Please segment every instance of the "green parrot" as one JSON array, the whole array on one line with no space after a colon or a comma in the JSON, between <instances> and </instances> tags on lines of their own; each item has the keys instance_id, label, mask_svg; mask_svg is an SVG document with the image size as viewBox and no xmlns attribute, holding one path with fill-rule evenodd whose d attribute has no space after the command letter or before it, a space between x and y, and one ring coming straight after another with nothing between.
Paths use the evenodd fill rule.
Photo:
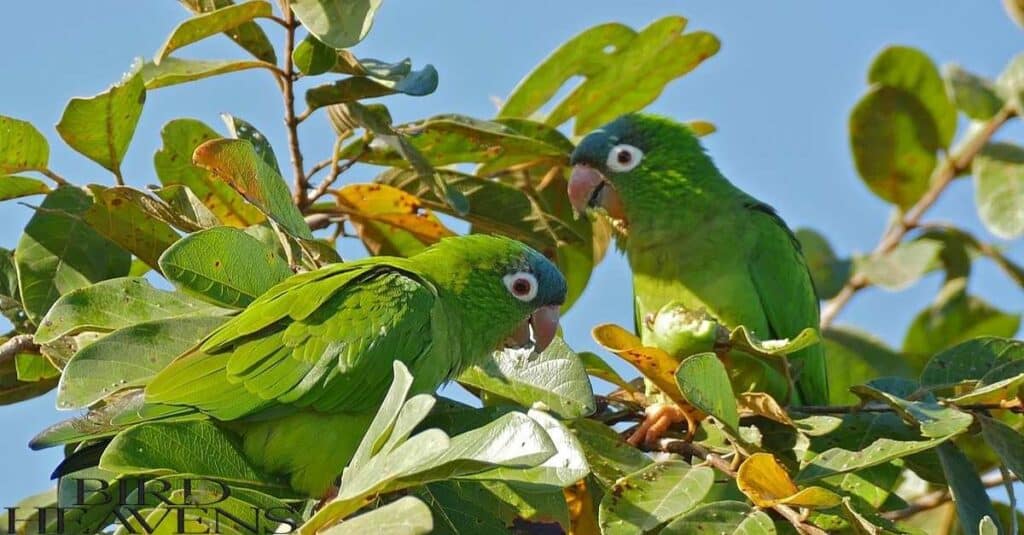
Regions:
<instances>
[{"instance_id":1,"label":"green parrot","mask_svg":"<svg viewBox=\"0 0 1024 535\"><path fill-rule=\"evenodd\" d=\"M287 477L293 490L314 497L324 497L351 458L392 382L393 360L401 360L415 377L411 394L431 392L502 345L533 346L540 352L551 342L558 328L559 308L566 298L566 279L547 258L520 242L496 236L474 235L444 239L411 258L375 257L333 265L292 276L276 285L155 376L144 389L144 405L127 419L121 414L114 421L145 425L169 425L203 416L237 438L245 456L270 473ZM43 432L30 444L34 449L93 438L64 423Z\"/></svg>"},{"instance_id":2,"label":"green parrot","mask_svg":"<svg viewBox=\"0 0 1024 535\"><path fill-rule=\"evenodd\" d=\"M630 114L621 117L582 138L572 155L573 170L568 187L569 199L578 213L594 208L608 216L619 231L618 245L625 251L632 271L638 327L667 304L676 303L695 311L703 311L727 327L746 326L762 339L792 338L806 328L819 327L819 302L797 239L773 208L737 188L722 175L689 127L666 118L644 114ZM818 343L789 356L798 372L794 403L826 404L829 396L823 347ZM731 355L730 373L737 388L771 390L764 383L769 381L762 364ZM651 422L650 414L646 425L662 433L667 425ZM638 439L647 442L656 437Z\"/></svg>"}]
</instances>

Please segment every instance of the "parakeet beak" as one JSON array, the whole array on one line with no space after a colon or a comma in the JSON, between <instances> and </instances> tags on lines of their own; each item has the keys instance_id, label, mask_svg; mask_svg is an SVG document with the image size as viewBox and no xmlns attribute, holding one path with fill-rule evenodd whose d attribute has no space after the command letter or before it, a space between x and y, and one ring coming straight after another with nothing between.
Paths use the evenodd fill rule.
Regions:
<instances>
[{"instance_id":1,"label":"parakeet beak","mask_svg":"<svg viewBox=\"0 0 1024 535\"><path fill-rule=\"evenodd\" d=\"M549 346L558 330L560 310L559 305L550 305L539 308L530 316L521 322L505 342L507 347L525 347L532 344L536 352L542 352Z\"/></svg>"},{"instance_id":2,"label":"parakeet beak","mask_svg":"<svg viewBox=\"0 0 1024 535\"><path fill-rule=\"evenodd\" d=\"M625 211L618 194L612 185L601 172L585 164L576 164L573 169L568 185L568 196L575 212L578 215L582 214L589 208L601 207L613 218L625 221Z\"/></svg>"}]
</instances>

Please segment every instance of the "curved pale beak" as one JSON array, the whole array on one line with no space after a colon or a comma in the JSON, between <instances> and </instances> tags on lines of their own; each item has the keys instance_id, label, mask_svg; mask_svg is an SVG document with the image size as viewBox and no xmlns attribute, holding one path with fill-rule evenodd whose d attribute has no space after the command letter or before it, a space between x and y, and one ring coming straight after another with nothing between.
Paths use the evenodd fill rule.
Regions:
<instances>
[{"instance_id":1,"label":"curved pale beak","mask_svg":"<svg viewBox=\"0 0 1024 535\"><path fill-rule=\"evenodd\" d=\"M601 172L589 166L582 164L577 164L573 168L568 185L568 197L576 215L582 214L589 208L599 207L604 209L611 217L625 220L625 211L618 194L612 185Z\"/></svg>"},{"instance_id":2,"label":"curved pale beak","mask_svg":"<svg viewBox=\"0 0 1024 535\"><path fill-rule=\"evenodd\" d=\"M539 353L544 351L553 340L557 332L559 325L560 307L556 305L549 305L537 309L528 317L521 322L505 343L507 347L526 347L532 343L534 350Z\"/></svg>"}]
</instances>

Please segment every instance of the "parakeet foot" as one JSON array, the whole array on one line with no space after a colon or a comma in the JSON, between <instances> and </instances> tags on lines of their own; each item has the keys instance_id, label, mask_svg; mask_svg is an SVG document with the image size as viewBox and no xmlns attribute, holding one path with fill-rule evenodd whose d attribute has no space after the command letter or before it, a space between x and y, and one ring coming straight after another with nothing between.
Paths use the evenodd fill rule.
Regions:
<instances>
[{"instance_id":1,"label":"parakeet foot","mask_svg":"<svg viewBox=\"0 0 1024 535\"><path fill-rule=\"evenodd\" d=\"M696 423L692 408L688 407L684 408L674 403L656 403L647 407L645 411L645 418L626 441L634 446L646 445L651 446L656 444L672 425L686 421L688 437L692 436L696 428Z\"/></svg>"}]
</instances>

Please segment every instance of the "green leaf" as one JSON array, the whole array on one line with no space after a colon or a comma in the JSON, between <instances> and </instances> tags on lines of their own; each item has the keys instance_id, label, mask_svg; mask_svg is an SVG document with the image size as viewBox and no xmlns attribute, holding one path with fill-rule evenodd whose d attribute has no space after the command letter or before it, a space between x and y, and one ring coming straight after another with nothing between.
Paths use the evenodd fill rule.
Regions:
<instances>
[{"instance_id":1,"label":"green leaf","mask_svg":"<svg viewBox=\"0 0 1024 535\"><path fill-rule=\"evenodd\" d=\"M434 525L430 509L421 500L411 496L405 496L393 502L368 512L362 514L322 531L323 535L359 535L369 533L380 535L421 535L433 532Z\"/></svg>"},{"instance_id":2,"label":"green leaf","mask_svg":"<svg viewBox=\"0 0 1024 535\"><path fill-rule=\"evenodd\" d=\"M579 441L595 477L607 487L611 487L617 480L639 470L652 463L651 459L641 451L629 445L619 434L609 427L597 421L581 418L569 422L570 427Z\"/></svg>"},{"instance_id":3,"label":"green leaf","mask_svg":"<svg viewBox=\"0 0 1024 535\"><path fill-rule=\"evenodd\" d=\"M416 491L416 495L425 501L434 513L434 535L457 535L488 532L503 533L511 526L524 530L537 529L565 530L569 525L569 512L561 488L541 485L508 484L498 481L472 481L450 480L430 484Z\"/></svg>"},{"instance_id":4,"label":"green leaf","mask_svg":"<svg viewBox=\"0 0 1024 535\"><path fill-rule=\"evenodd\" d=\"M10 117L0 115L0 174L15 173L30 170L42 171L48 168L49 146L45 138L31 123Z\"/></svg>"},{"instance_id":5,"label":"green leaf","mask_svg":"<svg viewBox=\"0 0 1024 535\"><path fill-rule=\"evenodd\" d=\"M980 298L966 293L966 279L958 278L947 282L932 304L916 316L908 329L903 342L903 352L915 360L918 368L922 368L929 357L940 351L973 338L984 336L1011 337L1019 330L1021 315L1002 312Z\"/></svg>"},{"instance_id":6,"label":"green leaf","mask_svg":"<svg viewBox=\"0 0 1024 535\"><path fill-rule=\"evenodd\" d=\"M706 32L683 33L688 20L679 16L670 16L658 20L639 32L619 23L605 24L588 29L561 46L520 83L509 97L499 113L499 117L531 117L559 92L566 82L580 75L587 79L554 107L543 121L557 127L575 116L574 135L585 133L623 114L639 110L655 100L669 82L684 75L719 50L720 44L715 36Z\"/></svg>"},{"instance_id":7,"label":"green leaf","mask_svg":"<svg viewBox=\"0 0 1024 535\"><path fill-rule=\"evenodd\" d=\"M835 296L850 277L852 266L850 260L840 260L825 237L812 229L803 228L797 229L794 233L800 243L803 255L811 275L819 299L829 299Z\"/></svg>"},{"instance_id":8,"label":"green leaf","mask_svg":"<svg viewBox=\"0 0 1024 535\"><path fill-rule=\"evenodd\" d=\"M53 342L59 337L88 331L97 332L109 332L140 323L154 320L216 315L223 314L224 310L193 299L181 293L157 290L146 279L133 277L112 279L78 289L61 296L45 316L34 336L37 343L42 344Z\"/></svg>"},{"instance_id":9,"label":"green leaf","mask_svg":"<svg viewBox=\"0 0 1024 535\"><path fill-rule=\"evenodd\" d=\"M729 334L729 343L732 349L741 351L751 355L772 359L777 359L815 344L819 342L819 336L815 328L806 328L792 338L776 340L761 340L752 332L744 326L740 326L733 329Z\"/></svg>"},{"instance_id":10,"label":"green leaf","mask_svg":"<svg viewBox=\"0 0 1024 535\"><path fill-rule=\"evenodd\" d=\"M917 281L921 277L934 265L943 249L942 243L935 240L917 240L899 244L896 248L878 257L868 257L860 259L856 264L856 271L867 278L873 283L892 291L897 291L903 289Z\"/></svg>"},{"instance_id":11,"label":"green leaf","mask_svg":"<svg viewBox=\"0 0 1024 535\"><path fill-rule=\"evenodd\" d=\"M841 448L832 448L821 453L807 461L795 478L797 483L807 483L824 478L856 471L890 462L890 461L932 449L949 439L949 435L927 440L894 440L887 438L879 438L860 451L852 451Z\"/></svg>"},{"instance_id":12,"label":"green leaf","mask_svg":"<svg viewBox=\"0 0 1024 535\"><path fill-rule=\"evenodd\" d=\"M61 409L78 409L87 407L115 392L125 389L144 385L172 360L191 349L215 328L227 320L223 317L205 317L201 316L164 319L135 324L118 330L86 346L75 354L65 367L58 393L57 406Z\"/></svg>"},{"instance_id":13,"label":"green leaf","mask_svg":"<svg viewBox=\"0 0 1024 535\"><path fill-rule=\"evenodd\" d=\"M19 176L0 176L0 201L9 200L34 195L47 193L51 191L47 184L37 179Z\"/></svg>"},{"instance_id":14,"label":"green leaf","mask_svg":"<svg viewBox=\"0 0 1024 535\"><path fill-rule=\"evenodd\" d=\"M1024 107L1024 53L1018 53L1009 63L997 79L996 84L996 90L1000 97L1005 101L1012 103L1019 114Z\"/></svg>"},{"instance_id":15,"label":"green leaf","mask_svg":"<svg viewBox=\"0 0 1024 535\"><path fill-rule=\"evenodd\" d=\"M57 368L44 357L41 355L30 353L20 353L15 356L15 364L17 379L22 382L33 382L48 379L56 378L61 374L61 370Z\"/></svg>"},{"instance_id":16,"label":"green leaf","mask_svg":"<svg viewBox=\"0 0 1024 535\"><path fill-rule=\"evenodd\" d=\"M997 93L993 82L969 72L957 65L948 65L943 68L943 74L950 92L957 107L973 120L983 121L989 119L997 113L1003 106L1003 101Z\"/></svg>"},{"instance_id":17,"label":"green leaf","mask_svg":"<svg viewBox=\"0 0 1024 535\"><path fill-rule=\"evenodd\" d=\"M928 56L917 49L904 46L889 46L877 55L870 66L868 76L869 83L903 90L915 96L928 111L935 125L940 144L944 147L949 147L955 133L957 121L956 109L946 92L944 83L937 68Z\"/></svg>"},{"instance_id":18,"label":"green leaf","mask_svg":"<svg viewBox=\"0 0 1024 535\"><path fill-rule=\"evenodd\" d=\"M122 80L105 91L92 97L71 99L56 127L63 140L72 148L120 177L120 165L135 131L145 101L146 95L140 64L136 63Z\"/></svg>"},{"instance_id":19,"label":"green leaf","mask_svg":"<svg viewBox=\"0 0 1024 535\"><path fill-rule=\"evenodd\" d=\"M855 386L852 390L863 399L878 401L889 405L909 424L918 426L922 435L929 438L937 438L950 436L964 432L975 421L972 415L951 407L947 407L939 404L932 398L926 398L920 401L909 401L898 395L894 395L887 387L894 381L906 383L912 386L908 389L915 389L917 383L904 379L878 379L867 384Z\"/></svg>"},{"instance_id":20,"label":"green leaf","mask_svg":"<svg viewBox=\"0 0 1024 535\"><path fill-rule=\"evenodd\" d=\"M577 354L581 361L584 365L588 375L601 379L615 385L624 390L632 392L637 390L635 387L623 378L603 358L592 352L581 352Z\"/></svg>"},{"instance_id":21,"label":"green leaf","mask_svg":"<svg viewBox=\"0 0 1024 535\"><path fill-rule=\"evenodd\" d=\"M964 454L952 444L947 443L939 446L937 450L957 511L961 525L967 535L980 535L977 528L984 517L998 518L987 492L986 488L980 479L975 468Z\"/></svg>"},{"instance_id":22,"label":"green leaf","mask_svg":"<svg viewBox=\"0 0 1024 535\"><path fill-rule=\"evenodd\" d=\"M196 148L204 142L222 137L208 126L194 119L176 119L166 124L161 132L163 147L154 155L154 166L161 183L165 186L181 185L189 188L194 194L223 224L242 228L265 221L265 217L259 209L249 204L229 185L211 175L209 171L193 164L192 156Z\"/></svg>"},{"instance_id":23,"label":"green leaf","mask_svg":"<svg viewBox=\"0 0 1024 535\"><path fill-rule=\"evenodd\" d=\"M976 178L975 187L975 199L980 218L990 232L1002 238L1011 239L1024 235L1024 148L1014 144L997 142L988 144L973 161L972 171Z\"/></svg>"},{"instance_id":24,"label":"green leaf","mask_svg":"<svg viewBox=\"0 0 1024 535\"><path fill-rule=\"evenodd\" d=\"M684 359L675 372L676 381L683 396L694 406L719 420L733 433L737 432L739 425L739 417L734 393L726 369L715 353L703 353Z\"/></svg>"},{"instance_id":25,"label":"green leaf","mask_svg":"<svg viewBox=\"0 0 1024 535\"><path fill-rule=\"evenodd\" d=\"M82 190L72 187L60 187L49 194L26 226L14 255L18 269L21 300L30 319L36 324L60 295L102 280L127 275L131 260L128 253L90 228L81 218L93 202Z\"/></svg>"},{"instance_id":26,"label":"green leaf","mask_svg":"<svg viewBox=\"0 0 1024 535\"><path fill-rule=\"evenodd\" d=\"M852 386L862 384L874 378L887 376L908 377L916 373L899 353L890 348L882 341L864 332L848 327L832 327L823 331L823 342L828 360L828 378L830 394L830 403L838 405L855 403L858 398L848 391Z\"/></svg>"},{"instance_id":27,"label":"green leaf","mask_svg":"<svg viewBox=\"0 0 1024 535\"><path fill-rule=\"evenodd\" d=\"M957 405L997 403L1005 400L1009 400L1018 396L1021 386L1024 386L1024 372L998 381L985 384L984 378L978 385L968 393L944 400Z\"/></svg>"},{"instance_id":28,"label":"green leaf","mask_svg":"<svg viewBox=\"0 0 1024 535\"><path fill-rule=\"evenodd\" d=\"M936 125L928 110L916 96L902 89L884 86L875 86L858 102L850 116L849 127L851 147L857 171L870 189L879 197L905 210L914 204L928 188L930 176L937 163L936 153L941 144Z\"/></svg>"},{"instance_id":29,"label":"green leaf","mask_svg":"<svg viewBox=\"0 0 1024 535\"><path fill-rule=\"evenodd\" d=\"M530 468L511 468L501 467L471 475L465 477L472 479L547 485L561 489L571 485L589 475L590 468L581 444L565 424L542 411L530 410L527 415L546 431L556 449L555 454L541 464Z\"/></svg>"},{"instance_id":30,"label":"green leaf","mask_svg":"<svg viewBox=\"0 0 1024 535\"><path fill-rule=\"evenodd\" d=\"M228 129L230 135L235 138L249 141L258 155L264 160L264 162L280 175L280 168L272 147L267 137L250 123L242 119L223 112L220 116Z\"/></svg>"},{"instance_id":31,"label":"green leaf","mask_svg":"<svg viewBox=\"0 0 1024 535\"><path fill-rule=\"evenodd\" d=\"M982 381L987 384L1020 374L1020 362L1024 357L1024 342L993 337L981 337L961 343L934 356L927 364L921 374L920 382L923 387L933 390L952 387L967 381Z\"/></svg>"},{"instance_id":32,"label":"green leaf","mask_svg":"<svg viewBox=\"0 0 1024 535\"><path fill-rule=\"evenodd\" d=\"M195 16L178 25L154 56L154 63L159 64L173 51L216 34L229 31L258 17L272 17L272 6L267 2L260 0L249 0L237 5L230 5Z\"/></svg>"},{"instance_id":33,"label":"green leaf","mask_svg":"<svg viewBox=\"0 0 1024 535\"><path fill-rule=\"evenodd\" d=\"M592 387L583 364L562 339L557 337L542 354L537 354L529 349L506 349L494 352L489 359L464 371L458 378L459 382L474 389L481 389L517 403L525 407L531 407L537 404L563 418L575 418L591 414L595 409Z\"/></svg>"},{"instance_id":34,"label":"green leaf","mask_svg":"<svg viewBox=\"0 0 1024 535\"><path fill-rule=\"evenodd\" d=\"M158 64L147 62L142 66L141 73L146 90L186 83L222 74L257 68L270 68L271 66L264 62L252 60L202 60L171 58L166 58Z\"/></svg>"},{"instance_id":35,"label":"green leaf","mask_svg":"<svg viewBox=\"0 0 1024 535\"><path fill-rule=\"evenodd\" d=\"M157 206L159 202L140 191L127 187L105 188L98 186L90 187L94 199L92 204L83 215L83 220L99 233L133 254L152 268L158 269L158 259L163 252L181 238L173 228L155 215L167 207ZM169 210L164 210L168 215L172 215Z\"/></svg>"},{"instance_id":36,"label":"green leaf","mask_svg":"<svg viewBox=\"0 0 1024 535\"><path fill-rule=\"evenodd\" d=\"M229 184L247 200L280 225L283 229L296 238L313 239L312 234L301 213L293 202L290 191L282 178L257 152L252 143L245 140L215 139L206 142L196 148L193 157L193 162Z\"/></svg>"},{"instance_id":37,"label":"green leaf","mask_svg":"<svg viewBox=\"0 0 1024 535\"><path fill-rule=\"evenodd\" d=\"M599 509L599 524L604 535L644 533L692 509L704 499L714 482L714 471L709 467L692 467L683 461L669 461L651 465L617 482L601 501Z\"/></svg>"},{"instance_id":38,"label":"green leaf","mask_svg":"<svg viewBox=\"0 0 1024 535\"><path fill-rule=\"evenodd\" d=\"M436 90L438 83L438 74L435 68L428 64L423 69L387 78L353 76L335 82L314 87L306 92L306 102L310 110L334 104L345 103L400 93L412 96L422 96L431 94Z\"/></svg>"},{"instance_id":39,"label":"green leaf","mask_svg":"<svg viewBox=\"0 0 1024 535\"><path fill-rule=\"evenodd\" d=\"M765 513L745 503L734 501L722 501L703 505L669 523L665 528L660 531L660 535L700 535L704 534L739 535L774 535L776 531L771 518Z\"/></svg>"},{"instance_id":40,"label":"green leaf","mask_svg":"<svg viewBox=\"0 0 1024 535\"><path fill-rule=\"evenodd\" d=\"M998 420L982 415L977 416L981 425L982 435L985 441L995 452L1006 466L1016 475L1024 474L1024 436L1014 429Z\"/></svg>"},{"instance_id":41,"label":"green leaf","mask_svg":"<svg viewBox=\"0 0 1024 535\"><path fill-rule=\"evenodd\" d=\"M380 7L382 0L293 0L291 4L292 9L304 27L326 45L336 49L349 48L361 41L370 30L376 10Z\"/></svg>"},{"instance_id":42,"label":"green leaf","mask_svg":"<svg viewBox=\"0 0 1024 535\"><path fill-rule=\"evenodd\" d=\"M268 37L259 25L252 20L224 32L228 37L256 58L275 65L277 60L274 48ZM192 12L198 14L205 13L234 4L233 0L182 0L183 4Z\"/></svg>"},{"instance_id":43,"label":"green leaf","mask_svg":"<svg viewBox=\"0 0 1024 535\"><path fill-rule=\"evenodd\" d=\"M301 530L300 534L311 534L323 527L345 518L360 508L368 498L381 493L425 485L432 482L475 473L497 466L528 468L542 463L557 452L543 428L521 413L508 413L480 428L465 432L452 438L439 429L431 429L412 435L432 407L434 398L423 393L406 400L413 379L401 361L394 361L394 382L343 475L337 497L322 507Z\"/></svg>"},{"instance_id":44,"label":"green leaf","mask_svg":"<svg viewBox=\"0 0 1024 535\"><path fill-rule=\"evenodd\" d=\"M225 227L217 227L192 234L172 245L161 257L159 263L162 272L179 290L216 305L234 308L243 308L276 283L280 282L292 274L286 261L258 240L241 231Z\"/></svg>"},{"instance_id":45,"label":"green leaf","mask_svg":"<svg viewBox=\"0 0 1024 535\"><path fill-rule=\"evenodd\" d=\"M544 165L567 166L569 152L559 145L552 145L546 137L539 138L526 135L522 131L494 121L487 121L456 114L446 114L395 127L398 132L408 133L410 145L435 167L458 163L482 163L493 171L505 168ZM395 146L370 144L363 139L347 145L342 151L342 158L352 157L367 150L360 159L364 162L392 166L407 166L406 159Z\"/></svg>"},{"instance_id":46,"label":"green leaf","mask_svg":"<svg viewBox=\"0 0 1024 535\"><path fill-rule=\"evenodd\" d=\"M333 69L338 61L339 51L324 44L312 35L307 35L295 48L292 55L295 67L304 74L313 76L325 73Z\"/></svg>"},{"instance_id":47,"label":"green leaf","mask_svg":"<svg viewBox=\"0 0 1024 535\"><path fill-rule=\"evenodd\" d=\"M280 486L275 479L263 473L249 462L227 434L210 421L191 421L193 422L153 423L129 428L116 435L104 451L100 461L100 468L117 473L138 474L164 474L173 473L194 474L218 478L228 482L259 487Z\"/></svg>"}]
</instances>

